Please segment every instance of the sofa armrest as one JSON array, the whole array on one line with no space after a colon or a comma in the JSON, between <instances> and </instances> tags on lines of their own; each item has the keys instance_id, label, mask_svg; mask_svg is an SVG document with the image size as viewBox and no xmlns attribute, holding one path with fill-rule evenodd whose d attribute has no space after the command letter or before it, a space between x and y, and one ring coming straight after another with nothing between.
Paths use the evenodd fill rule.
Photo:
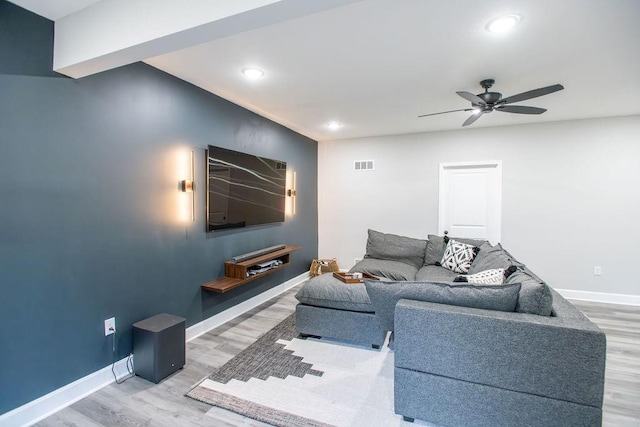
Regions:
<instances>
[{"instance_id":1,"label":"sofa armrest","mask_svg":"<svg viewBox=\"0 0 640 427\"><path fill-rule=\"evenodd\" d=\"M558 296L553 318L522 313L510 313L446 305L403 299L398 302L395 312L395 363L397 367L490 386L598 407L602 407L606 350L606 338L603 332L563 298Z\"/></svg>"}]
</instances>

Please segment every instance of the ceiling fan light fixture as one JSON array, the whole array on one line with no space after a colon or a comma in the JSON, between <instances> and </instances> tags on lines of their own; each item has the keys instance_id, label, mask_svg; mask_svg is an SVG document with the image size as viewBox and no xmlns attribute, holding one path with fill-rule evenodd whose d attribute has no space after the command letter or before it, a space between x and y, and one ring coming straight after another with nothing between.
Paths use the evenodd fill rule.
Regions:
<instances>
[{"instance_id":1,"label":"ceiling fan light fixture","mask_svg":"<svg viewBox=\"0 0 640 427\"><path fill-rule=\"evenodd\" d=\"M513 14L508 14L493 19L487 23L486 27L487 31L494 33L500 33L505 32L511 29L519 24L522 19L521 15Z\"/></svg>"},{"instance_id":2,"label":"ceiling fan light fixture","mask_svg":"<svg viewBox=\"0 0 640 427\"><path fill-rule=\"evenodd\" d=\"M263 77L265 73L264 72L264 71L258 68L254 67L246 67L241 71L244 76L252 80L257 80Z\"/></svg>"}]
</instances>

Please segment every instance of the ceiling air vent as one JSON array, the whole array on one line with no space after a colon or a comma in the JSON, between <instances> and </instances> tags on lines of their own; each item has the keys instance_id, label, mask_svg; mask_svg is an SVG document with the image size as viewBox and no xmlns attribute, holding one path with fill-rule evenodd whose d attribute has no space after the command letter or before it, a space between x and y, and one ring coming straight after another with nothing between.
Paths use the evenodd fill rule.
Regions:
<instances>
[{"instance_id":1,"label":"ceiling air vent","mask_svg":"<svg viewBox=\"0 0 640 427\"><path fill-rule=\"evenodd\" d=\"M374 170L374 161L372 160L361 160L359 161L354 161L354 171L359 171Z\"/></svg>"}]
</instances>

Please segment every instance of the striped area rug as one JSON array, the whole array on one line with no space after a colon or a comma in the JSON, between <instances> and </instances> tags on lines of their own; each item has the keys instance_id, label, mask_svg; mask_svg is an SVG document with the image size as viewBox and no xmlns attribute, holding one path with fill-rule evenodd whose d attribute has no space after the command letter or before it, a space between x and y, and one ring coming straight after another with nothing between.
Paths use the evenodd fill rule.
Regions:
<instances>
[{"instance_id":1,"label":"striped area rug","mask_svg":"<svg viewBox=\"0 0 640 427\"><path fill-rule=\"evenodd\" d=\"M385 346L379 350L328 340L300 339L295 329L295 319L293 314L262 336L253 344L218 369L188 392L187 396L275 426L294 427L390 426L411 425L403 422L401 416L395 414L393 408L393 353Z\"/></svg>"}]
</instances>

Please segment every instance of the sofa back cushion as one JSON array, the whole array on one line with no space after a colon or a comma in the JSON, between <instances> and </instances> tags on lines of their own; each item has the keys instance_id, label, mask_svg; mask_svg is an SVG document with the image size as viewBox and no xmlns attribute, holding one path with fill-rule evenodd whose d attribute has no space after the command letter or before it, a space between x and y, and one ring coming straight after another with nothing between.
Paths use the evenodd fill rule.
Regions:
<instances>
[{"instance_id":1,"label":"sofa back cushion","mask_svg":"<svg viewBox=\"0 0 640 427\"><path fill-rule=\"evenodd\" d=\"M468 274L473 274L492 269L503 268L505 269L513 265L520 267L524 267L524 265L515 259L510 253L503 249L500 243L493 246L490 243L486 242L480 246L480 249L469 270Z\"/></svg>"},{"instance_id":2,"label":"sofa back cushion","mask_svg":"<svg viewBox=\"0 0 640 427\"><path fill-rule=\"evenodd\" d=\"M444 239L444 236L428 235L428 238L426 250L424 257L424 265L436 265L440 263L443 257L447 244ZM480 247L486 240L450 237L449 239L452 239L464 243Z\"/></svg>"},{"instance_id":3,"label":"sofa back cushion","mask_svg":"<svg viewBox=\"0 0 640 427\"><path fill-rule=\"evenodd\" d=\"M394 331L394 313L397 302L401 299L407 299L491 310L514 312L517 303L520 284L510 284L494 286L470 285L453 285L435 282L383 281L374 281L365 279L365 286L375 312L377 320L382 330L389 331Z\"/></svg>"},{"instance_id":4,"label":"sofa back cushion","mask_svg":"<svg viewBox=\"0 0 640 427\"><path fill-rule=\"evenodd\" d=\"M507 278L506 283L511 284L520 284L521 286L515 311L523 313L535 314L543 316L550 316L552 312L553 298L552 294L549 288L545 283L529 274L525 271L521 269L512 274Z\"/></svg>"},{"instance_id":5,"label":"sofa back cushion","mask_svg":"<svg viewBox=\"0 0 640 427\"><path fill-rule=\"evenodd\" d=\"M423 265L427 242L426 240L417 239L379 232L369 229L365 258L371 258L396 261L405 263L413 266L417 269Z\"/></svg>"},{"instance_id":6,"label":"sofa back cushion","mask_svg":"<svg viewBox=\"0 0 640 427\"><path fill-rule=\"evenodd\" d=\"M480 246L480 249L469 270L468 274L474 274L483 271L500 268L507 268L514 263L512 260L502 248L500 244L493 246L487 242Z\"/></svg>"},{"instance_id":7,"label":"sofa back cushion","mask_svg":"<svg viewBox=\"0 0 640 427\"><path fill-rule=\"evenodd\" d=\"M515 312L519 312L547 316L551 315L553 298L549 287L537 276L522 263L518 261L498 243L494 247L487 242L482 245L469 270L470 275L491 269L502 268L508 268L511 266L515 266L519 269L509 276L504 283L510 284L519 283L522 284Z\"/></svg>"},{"instance_id":8,"label":"sofa back cushion","mask_svg":"<svg viewBox=\"0 0 640 427\"><path fill-rule=\"evenodd\" d=\"M415 279L416 281L447 282L452 282L458 274L450 270L440 266L432 265L426 265L421 267L416 274Z\"/></svg>"}]
</instances>

